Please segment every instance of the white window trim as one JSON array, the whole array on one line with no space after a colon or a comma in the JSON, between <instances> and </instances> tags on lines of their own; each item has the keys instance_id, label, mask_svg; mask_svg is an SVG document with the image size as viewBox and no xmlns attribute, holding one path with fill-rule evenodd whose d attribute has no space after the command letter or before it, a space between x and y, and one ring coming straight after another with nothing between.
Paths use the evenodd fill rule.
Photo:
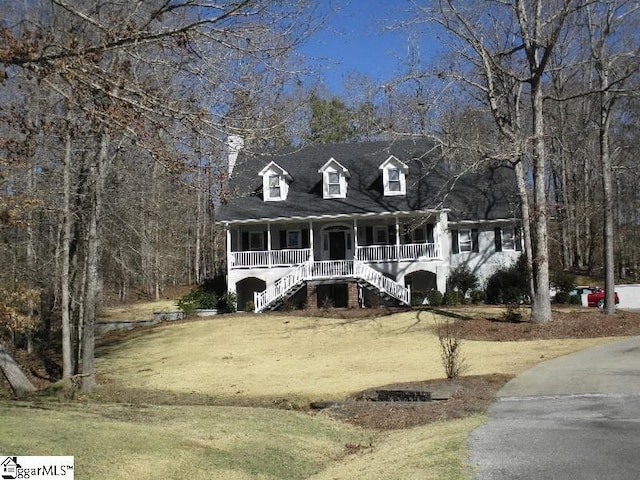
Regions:
<instances>
[{"instance_id":1,"label":"white window trim","mask_svg":"<svg viewBox=\"0 0 640 480\"><path fill-rule=\"evenodd\" d=\"M287 171L283 169L274 162L272 161L257 174L263 178L263 201L283 201L287 199L289 183L286 181L291 179ZM276 197L271 195L270 178L278 177L279 186L278 184L280 195Z\"/></svg>"},{"instance_id":2,"label":"white window trim","mask_svg":"<svg viewBox=\"0 0 640 480\"><path fill-rule=\"evenodd\" d=\"M282 180L280 175L274 174L269 174L267 177L267 182L268 194L266 197L270 200L274 201L278 201L282 200ZM271 182L272 178L277 180L277 185L272 185ZM278 193L277 196L272 194L272 189L277 189Z\"/></svg>"},{"instance_id":3,"label":"white window trim","mask_svg":"<svg viewBox=\"0 0 640 480\"><path fill-rule=\"evenodd\" d=\"M406 175L408 171L408 166L392 155L384 162L379 167L382 173L384 196L406 196ZM392 170L397 170L398 174L399 190L392 190L390 186L391 182L389 179L389 172Z\"/></svg>"},{"instance_id":4,"label":"white window trim","mask_svg":"<svg viewBox=\"0 0 640 480\"><path fill-rule=\"evenodd\" d=\"M325 172L326 180L326 189L327 197L340 198L342 197L342 179L340 173L328 170L330 171ZM338 189L338 192L332 192L332 187L335 187L336 185ZM337 181L332 181L333 176L337 177Z\"/></svg>"},{"instance_id":5,"label":"white window trim","mask_svg":"<svg viewBox=\"0 0 640 480\"><path fill-rule=\"evenodd\" d=\"M516 251L516 239L515 228L507 226L507 227L500 227L501 237L501 241L502 251ZM511 233L510 238L505 235L507 233ZM511 246L507 246L507 242L511 242Z\"/></svg>"},{"instance_id":6,"label":"white window trim","mask_svg":"<svg viewBox=\"0 0 640 480\"><path fill-rule=\"evenodd\" d=\"M347 180L350 176L349 171L333 158L332 158L317 171L323 175L323 199L347 198ZM329 185L336 185L336 183L329 184L330 174L338 174L339 184L339 193L330 193Z\"/></svg>"},{"instance_id":7,"label":"white window trim","mask_svg":"<svg viewBox=\"0 0 640 480\"><path fill-rule=\"evenodd\" d=\"M473 237L471 229L462 229L458 231L458 249L460 253L471 253L473 249ZM468 249L462 247L467 245L467 241L463 243L462 237L463 239L463 232L468 234Z\"/></svg>"}]
</instances>

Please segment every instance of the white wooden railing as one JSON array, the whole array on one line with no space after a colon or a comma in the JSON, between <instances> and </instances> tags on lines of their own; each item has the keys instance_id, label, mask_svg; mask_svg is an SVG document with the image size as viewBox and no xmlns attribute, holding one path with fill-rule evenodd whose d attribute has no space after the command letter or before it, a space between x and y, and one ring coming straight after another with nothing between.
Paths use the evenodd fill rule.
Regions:
<instances>
[{"instance_id":1,"label":"white wooden railing","mask_svg":"<svg viewBox=\"0 0 640 480\"><path fill-rule=\"evenodd\" d=\"M406 305L410 305L411 294L410 293L410 289L405 287L391 279L383 275L362 262L356 261L354 264L354 272L356 277L366 281L380 290L401 301Z\"/></svg>"},{"instance_id":2,"label":"white wooden railing","mask_svg":"<svg viewBox=\"0 0 640 480\"><path fill-rule=\"evenodd\" d=\"M311 251L310 247L305 249L290 249L263 251L253 251L231 252L231 264L230 268L255 267L286 266L298 265L306 262L310 259Z\"/></svg>"},{"instance_id":3,"label":"white wooden railing","mask_svg":"<svg viewBox=\"0 0 640 480\"><path fill-rule=\"evenodd\" d=\"M418 243L416 244L357 246L355 254L355 260L367 262L377 262L422 259L440 259L440 246L436 243ZM311 257L311 248L303 249L289 249L265 251L253 251L231 252L231 268L267 267L276 266L296 266L307 262Z\"/></svg>"},{"instance_id":4,"label":"white wooden railing","mask_svg":"<svg viewBox=\"0 0 640 480\"><path fill-rule=\"evenodd\" d=\"M384 245L362 246L357 246L355 256L357 260L368 262L376 262L421 259L439 259L439 249L437 243L418 243L416 244Z\"/></svg>"},{"instance_id":5,"label":"white wooden railing","mask_svg":"<svg viewBox=\"0 0 640 480\"><path fill-rule=\"evenodd\" d=\"M295 292L305 281L314 280L346 278L352 278L364 280L383 292L397 299L406 304L410 304L410 290L390 279L360 261L339 260L331 261L308 262L301 265L288 274L267 287L263 292L254 292L254 309L256 313L263 311L269 306Z\"/></svg>"},{"instance_id":6,"label":"white wooden railing","mask_svg":"<svg viewBox=\"0 0 640 480\"><path fill-rule=\"evenodd\" d=\"M308 278L313 264L312 262L308 262L301 265L291 272L278 280L261 292L254 292L254 310L256 313L261 312L270 304L282 298Z\"/></svg>"}]
</instances>

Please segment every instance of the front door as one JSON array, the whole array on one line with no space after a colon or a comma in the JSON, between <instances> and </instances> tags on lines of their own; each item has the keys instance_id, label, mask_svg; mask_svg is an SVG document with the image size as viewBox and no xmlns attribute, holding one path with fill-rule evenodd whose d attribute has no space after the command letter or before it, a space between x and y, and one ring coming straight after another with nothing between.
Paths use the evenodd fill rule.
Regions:
<instances>
[{"instance_id":1,"label":"front door","mask_svg":"<svg viewBox=\"0 0 640 480\"><path fill-rule=\"evenodd\" d=\"M344 260L346 257L346 231L334 231L329 233L329 260Z\"/></svg>"}]
</instances>

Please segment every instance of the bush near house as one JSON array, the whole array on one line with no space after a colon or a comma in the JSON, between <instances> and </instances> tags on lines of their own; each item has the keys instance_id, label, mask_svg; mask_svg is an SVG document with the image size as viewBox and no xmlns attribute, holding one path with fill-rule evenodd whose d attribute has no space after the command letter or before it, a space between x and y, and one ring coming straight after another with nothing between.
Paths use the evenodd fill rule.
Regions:
<instances>
[{"instance_id":1,"label":"bush near house","mask_svg":"<svg viewBox=\"0 0 640 480\"><path fill-rule=\"evenodd\" d=\"M473 304L477 304L484 303L486 300L486 292L483 290L472 290L471 295L470 293L471 300Z\"/></svg>"},{"instance_id":2,"label":"bush near house","mask_svg":"<svg viewBox=\"0 0 640 480\"><path fill-rule=\"evenodd\" d=\"M447 290L443 297L442 304L446 306L452 306L457 305L461 303L462 296L460 291L454 290Z\"/></svg>"},{"instance_id":3,"label":"bush near house","mask_svg":"<svg viewBox=\"0 0 640 480\"><path fill-rule=\"evenodd\" d=\"M562 291L558 291L554 297L553 303L556 304L562 304L560 305L569 304L571 301L571 296L568 292Z\"/></svg>"},{"instance_id":4,"label":"bush near house","mask_svg":"<svg viewBox=\"0 0 640 480\"><path fill-rule=\"evenodd\" d=\"M177 301L177 305L185 314L185 316L192 316L199 309L216 309L226 312L235 312L237 309L237 296L235 293L226 291L226 282L218 276L211 279L205 279L202 285L196 287Z\"/></svg>"},{"instance_id":5,"label":"bush near house","mask_svg":"<svg viewBox=\"0 0 640 480\"><path fill-rule=\"evenodd\" d=\"M206 290L205 285L203 285L195 288L185 295L184 295L177 301L177 305L184 313L186 317L194 315L197 309L214 309L218 307L218 297L215 292Z\"/></svg>"},{"instance_id":6,"label":"bush near house","mask_svg":"<svg viewBox=\"0 0 640 480\"><path fill-rule=\"evenodd\" d=\"M427 297L430 306L441 306L443 303L443 294L439 291L434 289L427 292Z\"/></svg>"},{"instance_id":7,"label":"bush near house","mask_svg":"<svg viewBox=\"0 0 640 480\"><path fill-rule=\"evenodd\" d=\"M470 270L468 266L463 264L458 266L451 271L448 281L449 287L450 289L459 291L462 299L466 298L468 292L478 287L479 281L476 275Z\"/></svg>"},{"instance_id":8,"label":"bush near house","mask_svg":"<svg viewBox=\"0 0 640 480\"><path fill-rule=\"evenodd\" d=\"M524 255L522 255L514 265L498 270L489 277L486 288L486 297L488 303L497 304L511 304L525 302L530 298L529 280L529 269Z\"/></svg>"},{"instance_id":9,"label":"bush near house","mask_svg":"<svg viewBox=\"0 0 640 480\"><path fill-rule=\"evenodd\" d=\"M564 271L556 271L552 273L551 283L558 291L567 293L576 288L577 284L576 275L572 273Z\"/></svg>"}]
</instances>

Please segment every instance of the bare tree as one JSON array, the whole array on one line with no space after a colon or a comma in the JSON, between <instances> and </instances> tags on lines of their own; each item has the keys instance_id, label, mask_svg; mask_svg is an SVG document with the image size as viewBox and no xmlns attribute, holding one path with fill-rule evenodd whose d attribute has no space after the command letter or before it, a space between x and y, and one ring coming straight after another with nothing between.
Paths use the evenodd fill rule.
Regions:
<instances>
[{"instance_id":1,"label":"bare tree","mask_svg":"<svg viewBox=\"0 0 640 480\"><path fill-rule=\"evenodd\" d=\"M123 148L138 149L163 169L182 175L195 137L204 147L199 153L205 158L218 158L221 141L226 134L223 119L236 81L244 75L257 79L266 78L275 71L284 79L288 65L284 59L315 24L307 18L304 2L292 0L274 3L260 0L167 2L163 0L139 1L79 1L53 0L18 4L3 1L7 13L0 31L0 59L5 87L11 88L24 78L34 78L42 95L55 98L56 108L51 111L32 111L33 117L70 120L50 151L58 153L52 177L63 171L62 200L53 202L51 207L60 208L62 229L56 241L61 259L59 277L63 299L64 375L81 374L83 389L91 389L95 381L94 358L94 322L101 291L104 242L103 225L111 202L107 192L115 161L126 154ZM154 285L158 291L160 283L159 228L157 224L152 236L155 247L153 254ZM46 135L54 132L53 121L40 131ZM78 337L74 365L70 345ZM182 177L185 184L196 183L193 178Z\"/></svg>"},{"instance_id":2,"label":"bare tree","mask_svg":"<svg viewBox=\"0 0 640 480\"><path fill-rule=\"evenodd\" d=\"M561 0L550 2L539 0L515 0L511 2L487 2L480 5L475 2L455 2L448 0L440 0L427 7L414 0L414 4L421 10L423 19L437 22L448 33L455 43L456 54L459 58L459 69L455 78L478 90L490 108L497 126L512 144L511 156L516 168L522 195L525 200L526 177L522 159L531 158L533 185L530 212L523 211L523 223L531 222L530 258L533 274L532 321L545 322L551 320L549 288L548 214L546 176L548 158L545 137L545 82L551 56L561 34L566 28L579 5L575 0ZM523 135L520 113L527 98L530 123L529 135ZM525 93L522 87L528 87Z\"/></svg>"},{"instance_id":3,"label":"bare tree","mask_svg":"<svg viewBox=\"0 0 640 480\"><path fill-rule=\"evenodd\" d=\"M599 101L599 116L598 121L600 154L604 203L604 227L603 231L604 247L605 297L604 312L612 315L615 311L614 290L615 286L614 225L613 165L610 134L613 120L613 110L618 99L629 94L632 90L627 87L628 81L639 73L638 63L640 52L640 46L637 41L637 29L640 25L640 7L637 2L620 0L604 0L587 6L586 13L590 44L590 55L596 78Z\"/></svg>"}]
</instances>

